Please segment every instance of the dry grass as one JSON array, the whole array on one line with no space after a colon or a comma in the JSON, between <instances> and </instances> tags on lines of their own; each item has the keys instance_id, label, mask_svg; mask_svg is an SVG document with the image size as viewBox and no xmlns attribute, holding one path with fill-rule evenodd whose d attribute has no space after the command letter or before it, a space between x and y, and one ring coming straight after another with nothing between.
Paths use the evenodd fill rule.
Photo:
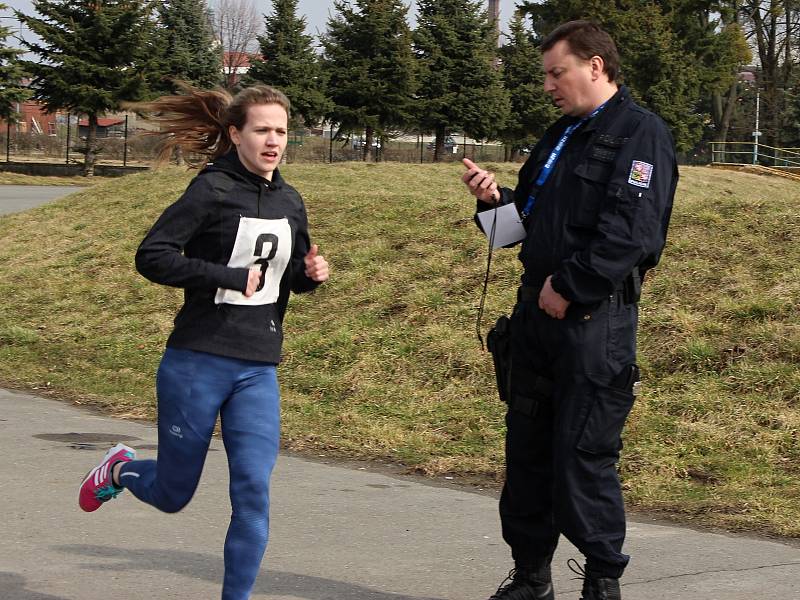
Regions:
<instances>
[{"instance_id":1,"label":"dry grass","mask_svg":"<svg viewBox=\"0 0 800 600\"><path fill-rule=\"evenodd\" d=\"M284 442L294 449L352 457L391 458L423 473L469 475L497 481L502 477L503 408L496 398L490 360L475 340L474 323L486 253L482 238L472 224L473 205L461 188L458 165L356 164L287 166L285 176L305 195L314 237L333 266L333 280L314 294L293 298L286 328L285 360L280 371L284 400ZM621 469L629 505L714 525L800 537L800 329L796 317L800 302L800 209L797 183L747 174L686 167L682 173L669 244L661 267L648 279L642 305L641 358L647 386L630 419ZM135 274L131 260L137 244L155 218L184 188L190 175L176 169L110 181L53 205L0 219L0 292L7 302L0 318L0 378L11 384L42 389L103 406L118 415L153 416L153 374L181 293L150 284ZM520 270L513 250L496 256L486 319L510 309ZM503 182L513 185L517 165L495 165ZM42 246L42 237L60 242Z\"/></svg>"},{"instance_id":2,"label":"dry grass","mask_svg":"<svg viewBox=\"0 0 800 600\"><path fill-rule=\"evenodd\" d=\"M35 176L6 172L0 172L0 185L49 185L72 186L91 186L104 180L100 178L72 177L50 176Z\"/></svg>"}]
</instances>

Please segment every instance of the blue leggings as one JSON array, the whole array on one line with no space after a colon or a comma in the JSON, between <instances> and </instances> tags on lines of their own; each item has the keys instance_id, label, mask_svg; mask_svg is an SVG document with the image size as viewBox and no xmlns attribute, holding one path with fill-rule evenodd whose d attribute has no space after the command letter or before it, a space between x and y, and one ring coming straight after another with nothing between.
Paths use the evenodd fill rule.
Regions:
<instances>
[{"instance_id":1,"label":"blue leggings","mask_svg":"<svg viewBox=\"0 0 800 600\"><path fill-rule=\"evenodd\" d=\"M280 425L279 396L275 365L167 347L157 374L158 412L158 460L139 460L125 463L120 470L120 484L141 500L165 512L178 512L190 501L198 485L218 413L221 417L222 436L228 459L232 513L224 550L225 573L221 600L245 600L249 598L259 570L268 539L269 479L278 454Z\"/></svg>"}]
</instances>

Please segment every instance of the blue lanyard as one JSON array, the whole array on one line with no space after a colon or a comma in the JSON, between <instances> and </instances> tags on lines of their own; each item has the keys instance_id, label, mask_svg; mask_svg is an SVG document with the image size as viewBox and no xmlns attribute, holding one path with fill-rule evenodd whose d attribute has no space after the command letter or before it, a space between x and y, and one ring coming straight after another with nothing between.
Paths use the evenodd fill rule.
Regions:
<instances>
[{"instance_id":1,"label":"blue lanyard","mask_svg":"<svg viewBox=\"0 0 800 600\"><path fill-rule=\"evenodd\" d=\"M586 122L596 116L605 107L606 101L598 107L588 116L569 126L561 137L556 145L551 152L547 160L543 166L535 183L534 187L521 214L524 219L529 215L534 205L536 198L534 191L541 189L551 174L557 161L572 133Z\"/></svg>"}]
</instances>

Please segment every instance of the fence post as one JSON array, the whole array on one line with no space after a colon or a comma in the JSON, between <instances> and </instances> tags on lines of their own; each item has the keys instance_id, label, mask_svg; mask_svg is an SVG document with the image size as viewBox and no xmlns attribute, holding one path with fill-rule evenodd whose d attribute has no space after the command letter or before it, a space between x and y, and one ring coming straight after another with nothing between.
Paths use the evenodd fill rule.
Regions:
<instances>
[{"instance_id":1,"label":"fence post","mask_svg":"<svg viewBox=\"0 0 800 600\"><path fill-rule=\"evenodd\" d=\"M752 164L757 165L758 153L759 137L761 133L759 129L760 105L760 89L757 89L756 104L756 109L755 130L753 133L754 140L753 153Z\"/></svg>"},{"instance_id":2,"label":"fence post","mask_svg":"<svg viewBox=\"0 0 800 600\"><path fill-rule=\"evenodd\" d=\"M123 167L127 167L127 161L128 139L128 114L125 115L124 134L123 160Z\"/></svg>"},{"instance_id":3,"label":"fence post","mask_svg":"<svg viewBox=\"0 0 800 600\"><path fill-rule=\"evenodd\" d=\"M68 167L69 163L70 141L71 133L71 113L67 113L66 127L67 125L66 148L65 163Z\"/></svg>"},{"instance_id":4,"label":"fence post","mask_svg":"<svg viewBox=\"0 0 800 600\"><path fill-rule=\"evenodd\" d=\"M7 133L6 156L6 162L9 163L10 161L10 140L11 124L9 120L7 123Z\"/></svg>"}]
</instances>

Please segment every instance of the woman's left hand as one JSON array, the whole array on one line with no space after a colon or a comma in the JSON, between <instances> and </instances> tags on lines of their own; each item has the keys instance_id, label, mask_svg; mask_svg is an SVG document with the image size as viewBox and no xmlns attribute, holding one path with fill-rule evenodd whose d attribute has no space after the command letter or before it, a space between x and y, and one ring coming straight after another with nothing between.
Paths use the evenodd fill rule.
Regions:
<instances>
[{"instance_id":1,"label":"woman's left hand","mask_svg":"<svg viewBox=\"0 0 800 600\"><path fill-rule=\"evenodd\" d=\"M304 258L305 266L305 275L316 282L325 282L329 277L329 266L324 257L318 254L318 246L314 243Z\"/></svg>"}]
</instances>

